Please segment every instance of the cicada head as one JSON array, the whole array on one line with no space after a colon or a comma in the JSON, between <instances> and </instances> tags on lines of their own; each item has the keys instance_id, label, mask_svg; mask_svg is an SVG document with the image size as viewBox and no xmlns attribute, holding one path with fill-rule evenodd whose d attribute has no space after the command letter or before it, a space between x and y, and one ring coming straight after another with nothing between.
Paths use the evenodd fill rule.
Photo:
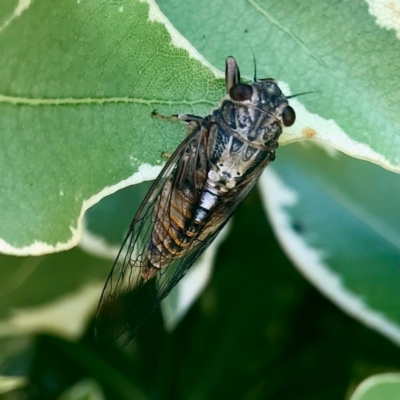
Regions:
<instances>
[{"instance_id":1,"label":"cicada head","mask_svg":"<svg viewBox=\"0 0 400 400\"><path fill-rule=\"evenodd\" d=\"M268 148L271 146L271 141L276 141L281 133L282 129L282 125L287 127L293 125L296 117L293 108L289 105L288 100L282 92L275 80L271 78L263 79L257 79L251 84L241 82L240 77L240 72L236 60L232 57L228 57L226 61L226 86L227 96L220 107L221 115L226 123L244 139L261 146L263 145Z\"/></svg>"},{"instance_id":2,"label":"cicada head","mask_svg":"<svg viewBox=\"0 0 400 400\"><path fill-rule=\"evenodd\" d=\"M257 88L257 96L255 96L254 101L258 101L257 106L264 110L271 113L278 118L280 118L284 126L288 127L294 124L296 117L294 109L289 105L287 98L283 94L278 85L277 81L271 78L258 80L252 84Z\"/></svg>"}]
</instances>

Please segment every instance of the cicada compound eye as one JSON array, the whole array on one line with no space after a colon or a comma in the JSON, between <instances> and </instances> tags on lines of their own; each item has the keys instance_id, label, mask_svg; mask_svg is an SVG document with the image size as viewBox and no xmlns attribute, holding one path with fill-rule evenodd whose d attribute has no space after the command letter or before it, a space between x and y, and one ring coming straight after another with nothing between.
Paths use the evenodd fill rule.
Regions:
<instances>
[{"instance_id":1,"label":"cicada compound eye","mask_svg":"<svg viewBox=\"0 0 400 400\"><path fill-rule=\"evenodd\" d=\"M253 88L251 85L239 83L239 84L234 85L229 91L229 96L235 101L241 101L250 100L252 96L253 92Z\"/></svg>"},{"instance_id":2,"label":"cicada compound eye","mask_svg":"<svg viewBox=\"0 0 400 400\"><path fill-rule=\"evenodd\" d=\"M282 113L282 117L283 125L287 127L292 126L294 123L296 119L296 115L294 110L290 105L286 106Z\"/></svg>"}]
</instances>

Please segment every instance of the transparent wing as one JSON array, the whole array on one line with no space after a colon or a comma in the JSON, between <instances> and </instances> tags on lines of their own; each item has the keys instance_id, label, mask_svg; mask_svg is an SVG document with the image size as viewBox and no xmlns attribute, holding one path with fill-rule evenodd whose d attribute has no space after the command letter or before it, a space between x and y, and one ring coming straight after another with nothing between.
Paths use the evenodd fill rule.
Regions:
<instances>
[{"instance_id":1,"label":"transparent wing","mask_svg":"<svg viewBox=\"0 0 400 400\"><path fill-rule=\"evenodd\" d=\"M187 206L184 201L173 195L179 185L184 185L185 190L190 192L194 202L204 183L204 171L207 165L206 160L207 129L200 127L183 141L170 158L143 201L132 222L130 228L104 287L98 308L95 326L96 337L101 341L110 341L114 340L123 334L127 334L127 339L133 336L138 328L152 311L184 275L187 270L208 244L195 240L178 259L173 259L150 279L145 279L146 259L150 240L153 234L155 225L171 218L171 212L174 208L183 209ZM160 208L160 199L164 202Z\"/></svg>"}]
</instances>

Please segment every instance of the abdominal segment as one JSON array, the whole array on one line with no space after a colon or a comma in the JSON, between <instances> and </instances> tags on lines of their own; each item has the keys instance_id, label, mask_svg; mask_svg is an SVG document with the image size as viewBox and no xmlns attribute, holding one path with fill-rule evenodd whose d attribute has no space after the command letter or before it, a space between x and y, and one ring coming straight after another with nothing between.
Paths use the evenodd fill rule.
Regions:
<instances>
[{"instance_id":1,"label":"abdominal segment","mask_svg":"<svg viewBox=\"0 0 400 400\"><path fill-rule=\"evenodd\" d=\"M177 187L173 187L173 181L168 179L163 190L156 201L152 218L153 226L151 235L147 247L147 256L142 271L142 276L146 281L155 276L160 269L168 266L173 261L183 256L189 249L194 244L195 238L201 228L200 224L193 230L192 222L195 211L194 196L186 197Z\"/></svg>"}]
</instances>

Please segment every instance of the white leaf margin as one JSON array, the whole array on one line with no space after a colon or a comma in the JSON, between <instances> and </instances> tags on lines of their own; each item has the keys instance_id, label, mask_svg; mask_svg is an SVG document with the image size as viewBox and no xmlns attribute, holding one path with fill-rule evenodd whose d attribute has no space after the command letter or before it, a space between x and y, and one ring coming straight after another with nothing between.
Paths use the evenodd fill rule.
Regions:
<instances>
[{"instance_id":1,"label":"white leaf margin","mask_svg":"<svg viewBox=\"0 0 400 400\"><path fill-rule=\"evenodd\" d=\"M5 29L6 29L9 24L15 19L21 16L21 15L24 11L28 9L32 2L32 0L19 0L17 5L13 12L5 22L0 27L0 33Z\"/></svg>"},{"instance_id":2,"label":"white leaf margin","mask_svg":"<svg viewBox=\"0 0 400 400\"><path fill-rule=\"evenodd\" d=\"M320 146L333 148L333 151L337 150L352 157L368 161L378 165L386 169L396 173L400 173L400 151L393 163L387 158L383 154L379 153L366 144L353 139L332 119L328 120L307 110L305 106L296 98L290 100L290 104L296 111L296 124L290 127L286 127L283 132L279 141L279 145L284 145L297 142L306 141L311 141ZM288 85L284 82L279 82L279 86L284 94L288 96L292 94ZM400 142L397 138L393 138L393 146Z\"/></svg>"},{"instance_id":3,"label":"white leaf margin","mask_svg":"<svg viewBox=\"0 0 400 400\"><path fill-rule=\"evenodd\" d=\"M387 398L381 400L396 400L400 399L400 373L384 373L371 376L362 381L356 389L350 399L351 400L361 400L369 398L370 393L380 385L395 385L398 387L398 391L397 396L389 399Z\"/></svg>"},{"instance_id":4,"label":"white leaf margin","mask_svg":"<svg viewBox=\"0 0 400 400\"><path fill-rule=\"evenodd\" d=\"M379 0L365 0L368 5L368 9L369 13L375 17L377 25L381 27L385 28L389 30L393 29L396 33L397 38L400 39L400 1L398 0L385 1Z\"/></svg>"},{"instance_id":5,"label":"white leaf margin","mask_svg":"<svg viewBox=\"0 0 400 400\"><path fill-rule=\"evenodd\" d=\"M162 166L158 165L153 166L149 164L144 163L139 166L139 170L126 179L121 181L114 185L108 186L96 194L92 196L87 200L83 200L80 214L77 220L77 227L75 228L71 225L69 228L72 234L71 239L66 242L60 242L55 245L51 245L47 243L39 241L35 241L30 245L24 247L18 248L11 245L4 240L0 238L0 252L8 255L23 256L35 256L68 250L76 246L82 241L83 235L83 218L86 211L91 207L99 202L103 198L110 195L123 188L149 180L155 179L162 169ZM63 196L62 191L59 196Z\"/></svg>"},{"instance_id":6,"label":"white leaf margin","mask_svg":"<svg viewBox=\"0 0 400 400\"><path fill-rule=\"evenodd\" d=\"M284 208L294 206L298 201L297 192L283 182L271 167L265 170L259 181L259 185L263 206L271 222L276 235L281 245L290 259L303 275L319 289L324 295L345 312L369 327L380 333L395 343L400 346L400 326L387 319L384 315L366 305L362 299L343 286L340 275L334 273L324 261L323 253L307 244L292 230L290 216Z\"/></svg>"}]
</instances>

